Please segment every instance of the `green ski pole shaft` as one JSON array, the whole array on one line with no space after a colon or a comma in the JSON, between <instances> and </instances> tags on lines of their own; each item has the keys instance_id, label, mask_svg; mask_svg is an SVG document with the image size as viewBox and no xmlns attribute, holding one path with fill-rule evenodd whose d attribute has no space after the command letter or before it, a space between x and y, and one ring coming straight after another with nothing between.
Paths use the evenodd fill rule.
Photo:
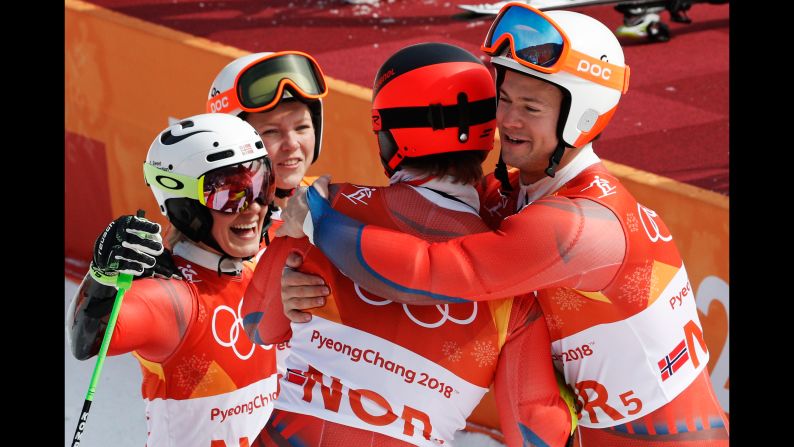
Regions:
<instances>
[{"instance_id":1,"label":"green ski pole shaft","mask_svg":"<svg viewBox=\"0 0 794 447\"><path fill-rule=\"evenodd\" d=\"M80 417L78 420L77 425L73 439L72 447L79 447L80 443L85 427L90 409L102 369L118 316L124 293L131 287L133 276L129 274L119 274L117 285L118 290L116 296L109 318L108 322L98 354L97 359L92 375ZM144 217L144 211L139 209L136 214L137 217Z\"/></svg>"}]
</instances>

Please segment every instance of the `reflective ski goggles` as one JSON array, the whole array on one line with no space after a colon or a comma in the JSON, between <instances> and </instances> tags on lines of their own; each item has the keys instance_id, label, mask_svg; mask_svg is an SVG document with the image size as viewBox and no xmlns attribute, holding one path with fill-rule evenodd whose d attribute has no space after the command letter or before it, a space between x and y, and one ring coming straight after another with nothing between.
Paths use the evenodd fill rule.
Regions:
<instances>
[{"instance_id":1,"label":"reflective ski goggles","mask_svg":"<svg viewBox=\"0 0 794 447\"><path fill-rule=\"evenodd\" d=\"M275 178L268 157L261 157L256 159L215 169L195 178L160 169L148 163L144 163L144 175L148 184L153 185L170 193L199 201L203 205L213 210L228 213L237 213L245 211L255 200L263 206L273 202L275 193Z\"/></svg>"},{"instance_id":2,"label":"reflective ski goggles","mask_svg":"<svg viewBox=\"0 0 794 447\"><path fill-rule=\"evenodd\" d=\"M626 93L630 71L628 65L621 67L585 54L573 49L567 36L552 19L539 10L522 3L509 3L503 7L495 19L481 47L482 51L491 56L498 56L509 41L512 59L529 68L548 74L564 71L587 80Z\"/></svg>"},{"instance_id":3,"label":"reflective ski goggles","mask_svg":"<svg viewBox=\"0 0 794 447\"><path fill-rule=\"evenodd\" d=\"M225 113L237 109L249 112L258 112L268 110L277 105L283 95L285 87L289 86L291 92L305 99L318 99L327 95L328 90L322 71L314 58L307 54L296 51L284 51L267 55L250 63L239 72L231 89L221 92L208 100L206 106L207 112L218 112Z\"/></svg>"}]
</instances>

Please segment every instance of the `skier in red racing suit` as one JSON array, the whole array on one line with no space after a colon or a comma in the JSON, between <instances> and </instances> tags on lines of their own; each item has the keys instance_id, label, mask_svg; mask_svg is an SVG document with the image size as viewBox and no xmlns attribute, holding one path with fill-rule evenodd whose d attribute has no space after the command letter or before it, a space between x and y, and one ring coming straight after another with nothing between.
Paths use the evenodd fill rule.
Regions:
<instances>
[{"instance_id":1,"label":"skier in red racing suit","mask_svg":"<svg viewBox=\"0 0 794 447\"><path fill-rule=\"evenodd\" d=\"M146 403L147 445L151 447L168 446L215 446L262 445L258 438L271 414L278 392L275 349L256 345L243 335L240 308L245 290L253 274L254 256L258 255L269 215L268 205L274 198L275 180L264 146L254 128L235 116L224 114L205 114L187 118L158 134L149 150L144 170L145 178L172 227L173 257L163 248L159 225L139 217L123 216L110 224L96 242L91 267L69 308L67 320L73 356L84 361L97 353L106 328L120 273L143 276L157 273L161 276L136 280L124 296L107 354L113 355L131 352L139 362L143 376L142 395ZM197 195L196 179L203 184L203 195Z\"/></svg>"}]
</instances>

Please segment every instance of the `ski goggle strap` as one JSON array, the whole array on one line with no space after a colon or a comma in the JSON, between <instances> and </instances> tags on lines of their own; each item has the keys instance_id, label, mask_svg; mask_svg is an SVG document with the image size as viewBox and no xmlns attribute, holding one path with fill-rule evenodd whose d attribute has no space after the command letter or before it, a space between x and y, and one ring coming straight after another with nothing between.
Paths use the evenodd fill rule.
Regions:
<instances>
[{"instance_id":1,"label":"ski goggle strap","mask_svg":"<svg viewBox=\"0 0 794 447\"><path fill-rule=\"evenodd\" d=\"M147 183L175 195L199 201L203 205L213 210L228 213L239 213L248 208L255 200L264 206L273 201L275 192L275 179L269 160L265 156L256 159L215 169L197 178L187 176L163 170L144 162L144 175Z\"/></svg>"},{"instance_id":2,"label":"ski goggle strap","mask_svg":"<svg viewBox=\"0 0 794 447\"><path fill-rule=\"evenodd\" d=\"M207 112L227 113L238 108L253 113L268 110L277 105L283 96L285 87L289 86L291 91L305 99L318 99L327 95L328 89L322 71L314 58L305 53L294 51L284 51L267 55L252 62L239 72L231 89L221 92L207 101L206 108Z\"/></svg>"},{"instance_id":3,"label":"ski goggle strap","mask_svg":"<svg viewBox=\"0 0 794 447\"><path fill-rule=\"evenodd\" d=\"M372 110L372 121L373 131L378 135L380 147L396 146L390 133L381 131L404 128L429 128L434 131L457 127L458 139L462 144L469 139L470 127L486 123L495 119L496 107L496 97L491 97L480 100L469 102L466 94L462 92L457 95L457 103L452 105L432 104L425 106L385 108ZM389 168L394 169L403 160L403 156L398 149L388 162Z\"/></svg>"},{"instance_id":4,"label":"ski goggle strap","mask_svg":"<svg viewBox=\"0 0 794 447\"><path fill-rule=\"evenodd\" d=\"M373 132L398 128L422 128L427 127L436 130L454 127L466 127L487 122L494 119L496 106L495 97L492 97L468 103L464 94L455 105L431 104L427 106L386 108L372 110Z\"/></svg>"},{"instance_id":5,"label":"ski goggle strap","mask_svg":"<svg viewBox=\"0 0 794 447\"><path fill-rule=\"evenodd\" d=\"M556 23L542 12L525 4L519 3L509 3L503 7L491 26L481 47L482 51L492 56L499 55L505 45L509 42L512 59L529 68L548 74L564 71L587 80L626 93L630 71L628 66L623 67L591 57L572 48L567 35L558 27Z\"/></svg>"}]
</instances>

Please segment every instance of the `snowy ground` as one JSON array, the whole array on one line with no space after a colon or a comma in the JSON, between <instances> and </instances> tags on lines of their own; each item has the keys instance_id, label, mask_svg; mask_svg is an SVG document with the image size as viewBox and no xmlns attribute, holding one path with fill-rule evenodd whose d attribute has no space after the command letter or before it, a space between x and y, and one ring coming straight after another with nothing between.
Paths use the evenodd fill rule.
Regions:
<instances>
[{"instance_id":1,"label":"snowy ground","mask_svg":"<svg viewBox=\"0 0 794 447\"><path fill-rule=\"evenodd\" d=\"M106 358L95 394L80 447L141 447L145 445L146 429L144 414L144 405L140 395L141 372L137 362L130 354ZM95 357L84 362L73 359L67 342L65 342L65 446L70 446L95 364ZM497 447L502 445L483 435L475 434L466 434L466 438L454 444L459 447ZM65 312L76 290L78 285L67 279L65 283Z\"/></svg>"},{"instance_id":2,"label":"snowy ground","mask_svg":"<svg viewBox=\"0 0 794 447\"><path fill-rule=\"evenodd\" d=\"M141 373L137 361L130 354L111 357L106 357L82 439L81 446L88 447L141 447L145 445L146 435L146 427L144 413L144 404L140 396ZM68 344L65 340L65 445L70 446L96 361L95 357L86 361L78 361L71 354ZM77 288L77 284L67 279L65 283L65 312Z\"/></svg>"}]
</instances>

